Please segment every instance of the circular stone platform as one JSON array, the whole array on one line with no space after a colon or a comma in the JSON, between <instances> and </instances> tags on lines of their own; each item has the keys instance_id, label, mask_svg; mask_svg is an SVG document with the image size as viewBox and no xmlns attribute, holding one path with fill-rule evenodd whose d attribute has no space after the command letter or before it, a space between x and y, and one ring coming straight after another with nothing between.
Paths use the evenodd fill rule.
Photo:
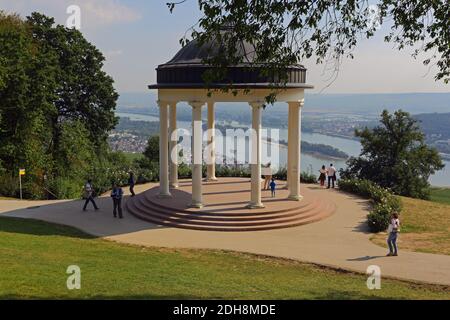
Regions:
<instances>
[{"instance_id":1,"label":"circular stone platform","mask_svg":"<svg viewBox=\"0 0 450 320\"><path fill-rule=\"evenodd\" d=\"M254 231L278 229L294 227L315 222L326 218L333 214L336 208L334 204L321 197L320 190L314 191L303 188L301 192L303 197L302 201L294 201L288 200L288 190L284 188L285 182L277 181L278 190L275 198L271 198L271 191L262 191L262 200L265 208L251 210L246 208L250 198L250 180L246 178L221 178L217 182L203 182L203 199L204 205L203 209L188 208L191 201L191 181L181 181L179 188L171 190L172 198L158 198L159 187L155 187L128 200L126 204L126 209L135 216L141 219L158 225L171 227L209 231Z\"/></svg>"}]
</instances>

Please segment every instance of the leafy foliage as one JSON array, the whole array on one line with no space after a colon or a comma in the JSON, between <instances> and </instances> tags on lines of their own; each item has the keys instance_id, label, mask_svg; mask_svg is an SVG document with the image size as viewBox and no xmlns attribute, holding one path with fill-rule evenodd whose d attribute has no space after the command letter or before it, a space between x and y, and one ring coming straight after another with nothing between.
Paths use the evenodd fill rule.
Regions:
<instances>
[{"instance_id":1,"label":"leafy foliage","mask_svg":"<svg viewBox=\"0 0 450 320\"><path fill-rule=\"evenodd\" d=\"M145 152L144 150L144 155L150 162L159 163L159 152L160 154L159 147L159 136L153 136L149 138L147 146Z\"/></svg>"},{"instance_id":2,"label":"leafy foliage","mask_svg":"<svg viewBox=\"0 0 450 320\"><path fill-rule=\"evenodd\" d=\"M19 188L11 177L16 176L19 168L27 168L27 174L24 178L25 196L32 198L41 198L49 194L73 194L73 187L68 187L69 181L81 188L81 181L86 178L94 165L102 158L106 158L109 151L105 146L107 134L117 123L114 113L118 96L113 87L113 80L102 70L104 58L100 51L87 41L79 31L55 24L52 18L36 13L24 20L15 15L9 15L0 11L0 172L3 181L10 181L8 193L17 193L10 190Z\"/></svg>"},{"instance_id":3,"label":"leafy foliage","mask_svg":"<svg viewBox=\"0 0 450 320\"><path fill-rule=\"evenodd\" d=\"M428 177L444 167L438 151L425 145L424 136L416 121L407 113L400 110L391 115L385 110L381 116L381 125L372 129L356 130L355 135L361 139L362 151L359 157L352 157L347 162L348 167L340 173L343 179L356 178L369 180L400 195L427 199L429 186Z\"/></svg>"},{"instance_id":4,"label":"leafy foliage","mask_svg":"<svg viewBox=\"0 0 450 320\"><path fill-rule=\"evenodd\" d=\"M368 226L372 232L376 232L385 231L389 224L389 219L393 213L400 213L402 209L402 205L400 199L389 190L381 187L372 182L367 180L349 179L344 179L339 181L339 186L340 190L346 191L357 195L371 199L373 203L373 209L368 215Z\"/></svg>"},{"instance_id":5,"label":"leafy foliage","mask_svg":"<svg viewBox=\"0 0 450 320\"><path fill-rule=\"evenodd\" d=\"M204 75L208 84L225 79L226 67L250 61L253 67L257 66L263 75L273 75L273 88L283 86L286 82L286 68L306 59L313 59L318 63L325 63L328 68L338 72L343 57L353 58L352 51L362 39L372 37L379 26L388 23L392 30L385 36L385 41L394 43L397 48L415 47L414 58L422 51L428 55L423 64L428 65L434 62L438 68L435 78L447 82L450 78L450 47L449 2L445 0L379 0L375 2L364 0L258 0L240 1L218 0L199 0L198 3L203 15L192 29L191 37L201 44L219 43L220 49L204 61L214 67ZM251 44L255 51L243 55L239 52L243 42ZM169 2L168 6L171 11L185 1ZM276 94L267 97L268 102L274 102ZM185 37L180 41L184 46L189 40Z\"/></svg>"}]
</instances>

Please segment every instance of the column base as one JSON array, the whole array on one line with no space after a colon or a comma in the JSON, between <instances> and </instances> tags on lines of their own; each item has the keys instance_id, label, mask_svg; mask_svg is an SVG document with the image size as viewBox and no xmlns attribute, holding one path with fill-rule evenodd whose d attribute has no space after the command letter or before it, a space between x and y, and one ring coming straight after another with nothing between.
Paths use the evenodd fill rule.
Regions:
<instances>
[{"instance_id":1,"label":"column base","mask_svg":"<svg viewBox=\"0 0 450 320\"><path fill-rule=\"evenodd\" d=\"M204 181L207 182L217 182L218 180L218 178L216 177L213 177L209 178L205 178Z\"/></svg>"},{"instance_id":2,"label":"column base","mask_svg":"<svg viewBox=\"0 0 450 320\"><path fill-rule=\"evenodd\" d=\"M246 207L248 209L258 209L265 208L265 206L261 203L257 204L253 203L249 203Z\"/></svg>"},{"instance_id":3,"label":"column base","mask_svg":"<svg viewBox=\"0 0 450 320\"><path fill-rule=\"evenodd\" d=\"M189 204L189 208L193 208L200 209L204 207L203 203L197 202L191 202L193 203Z\"/></svg>"},{"instance_id":4,"label":"column base","mask_svg":"<svg viewBox=\"0 0 450 320\"><path fill-rule=\"evenodd\" d=\"M172 198L172 195L169 193L165 194L167 193L161 193L157 195L157 198L162 199L167 199Z\"/></svg>"},{"instance_id":5,"label":"column base","mask_svg":"<svg viewBox=\"0 0 450 320\"><path fill-rule=\"evenodd\" d=\"M171 183L169 187L172 189L178 189L179 188L179 184L177 183L173 183L172 185Z\"/></svg>"},{"instance_id":6,"label":"column base","mask_svg":"<svg viewBox=\"0 0 450 320\"><path fill-rule=\"evenodd\" d=\"M290 195L288 198L288 200L295 201L301 201L303 198L303 196L299 195Z\"/></svg>"}]
</instances>

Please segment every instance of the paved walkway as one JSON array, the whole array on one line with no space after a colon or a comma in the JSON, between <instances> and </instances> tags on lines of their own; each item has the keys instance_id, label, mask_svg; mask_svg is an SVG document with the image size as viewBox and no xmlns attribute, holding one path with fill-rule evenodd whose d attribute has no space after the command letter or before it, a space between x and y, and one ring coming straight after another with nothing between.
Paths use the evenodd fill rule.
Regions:
<instances>
[{"instance_id":1,"label":"paved walkway","mask_svg":"<svg viewBox=\"0 0 450 320\"><path fill-rule=\"evenodd\" d=\"M101 209L98 213L91 210L87 212L81 212L82 201L34 202L6 200L0 201L0 214L6 216L36 219L73 226L93 235L120 242L145 246L184 248L202 248L232 250L293 259L366 273L368 265L380 265L382 275L392 277L417 281L450 285L450 256L401 251L399 257L385 257L386 250L370 242L370 235L366 230L367 202L358 198L341 192L320 189L315 186L302 186L320 194L324 201L330 201L336 203L338 209L332 217L316 223L294 228L270 231L246 232L218 232L196 231L161 227L144 222L125 213L125 220L117 220L112 218L110 198L103 198L98 200ZM138 186L137 191L145 191L155 185Z\"/></svg>"}]
</instances>

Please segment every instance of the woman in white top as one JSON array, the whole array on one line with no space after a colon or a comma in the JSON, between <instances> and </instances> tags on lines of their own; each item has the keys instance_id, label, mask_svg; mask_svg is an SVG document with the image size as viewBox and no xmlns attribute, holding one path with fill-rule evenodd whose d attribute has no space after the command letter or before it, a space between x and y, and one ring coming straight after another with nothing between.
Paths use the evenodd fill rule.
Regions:
<instances>
[{"instance_id":1,"label":"woman in white top","mask_svg":"<svg viewBox=\"0 0 450 320\"><path fill-rule=\"evenodd\" d=\"M398 251L397 242L398 234L400 230L400 221L397 213L393 213L390 222L388 229L388 238L387 242L389 247L390 252L386 255L389 256L398 256Z\"/></svg>"},{"instance_id":2,"label":"woman in white top","mask_svg":"<svg viewBox=\"0 0 450 320\"><path fill-rule=\"evenodd\" d=\"M320 185L323 187L325 187L325 183L327 176L327 171L325 165L323 165L321 169L319 171L320 175L319 177Z\"/></svg>"}]
</instances>

